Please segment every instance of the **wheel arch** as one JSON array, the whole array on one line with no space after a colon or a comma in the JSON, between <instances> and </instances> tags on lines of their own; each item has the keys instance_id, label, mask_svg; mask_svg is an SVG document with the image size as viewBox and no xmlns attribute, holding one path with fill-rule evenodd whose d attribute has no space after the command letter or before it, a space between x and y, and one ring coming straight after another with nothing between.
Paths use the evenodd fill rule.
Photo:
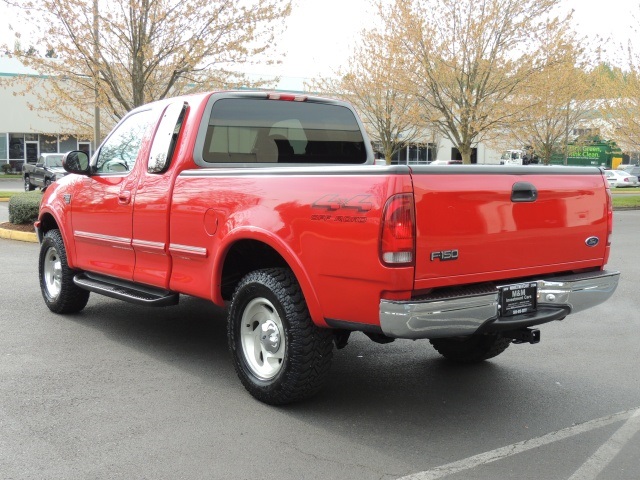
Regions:
<instances>
[{"instance_id":1,"label":"wheel arch","mask_svg":"<svg viewBox=\"0 0 640 480\"><path fill-rule=\"evenodd\" d=\"M253 230L249 232L236 232L226 238L224 243L219 250L219 254L216 259L214 268L213 297L217 304L229 300L240 280L249 272L265 268L280 267L289 268L293 273L301 288L310 314L315 324L322 326L327 326L317 297L311 281L304 267L295 253L282 241L268 232Z\"/></svg>"},{"instance_id":2,"label":"wheel arch","mask_svg":"<svg viewBox=\"0 0 640 480\"><path fill-rule=\"evenodd\" d=\"M61 223L52 212L46 209L41 209L39 220L40 223L38 231L38 237L40 244L48 231L56 229L60 231L65 247L67 255L67 261L70 268L75 268L75 245L72 238L67 235L67 229L62 227Z\"/></svg>"}]
</instances>

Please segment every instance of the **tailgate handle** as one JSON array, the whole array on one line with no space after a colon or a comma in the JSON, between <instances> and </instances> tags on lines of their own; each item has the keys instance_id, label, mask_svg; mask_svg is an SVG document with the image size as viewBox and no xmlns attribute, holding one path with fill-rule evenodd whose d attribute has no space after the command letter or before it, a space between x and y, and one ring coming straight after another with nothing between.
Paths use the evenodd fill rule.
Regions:
<instances>
[{"instance_id":1,"label":"tailgate handle","mask_svg":"<svg viewBox=\"0 0 640 480\"><path fill-rule=\"evenodd\" d=\"M511 201L517 203L522 202L533 202L538 198L538 193L536 187L532 184L528 182L517 182L512 186Z\"/></svg>"}]
</instances>

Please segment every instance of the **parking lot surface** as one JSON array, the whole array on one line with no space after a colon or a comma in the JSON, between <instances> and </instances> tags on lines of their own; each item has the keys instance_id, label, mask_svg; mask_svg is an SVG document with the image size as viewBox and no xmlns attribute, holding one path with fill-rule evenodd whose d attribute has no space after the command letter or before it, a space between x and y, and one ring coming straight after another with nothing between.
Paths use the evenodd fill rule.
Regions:
<instances>
[{"instance_id":1,"label":"parking lot surface","mask_svg":"<svg viewBox=\"0 0 640 480\"><path fill-rule=\"evenodd\" d=\"M60 478L71 479L149 478L224 479L498 479L640 479L640 314L640 252L636 245L640 211L615 212L615 229L610 267L622 270L621 284L612 298L602 306L541 327L541 344L511 346L504 354L480 365L462 367L446 363L426 341L399 341L381 346L356 333L345 349L336 351L329 384L315 399L279 409L260 404L247 394L236 377L226 346L225 312L202 300L185 297L178 306L161 309L144 308L93 295L86 309L78 315L60 316L48 312L41 298L37 278L38 245L0 239L0 296L0 477L24 479Z\"/></svg>"}]
</instances>

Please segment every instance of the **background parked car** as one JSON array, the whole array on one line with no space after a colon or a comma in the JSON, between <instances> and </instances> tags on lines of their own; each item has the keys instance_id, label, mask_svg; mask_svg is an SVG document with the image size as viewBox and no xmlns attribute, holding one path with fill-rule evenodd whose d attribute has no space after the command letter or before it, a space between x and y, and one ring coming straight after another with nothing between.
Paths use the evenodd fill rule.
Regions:
<instances>
[{"instance_id":1,"label":"background parked car","mask_svg":"<svg viewBox=\"0 0 640 480\"><path fill-rule=\"evenodd\" d=\"M640 178L640 165L631 165L628 164L624 165L619 165L617 169L617 170L622 171L624 171L630 174Z\"/></svg>"},{"instance_id":2,"label":"background parked car","mask_svg":"<svg viewBox=\"0 0 640 480\"><path fill-rule=\"evenodd\" d=\"M610 187L638 187L638 177L630 174L623 170L606 170L605 173Z\"/></svg>"},{"instance_id":3,"label":"background parked car","mask_svg":"<svg viewBox=\"0 0 640 480\"><path fill-rule=\"evenodd\" d=\"M25 191L30 191L38 187L43 189L47 187L57 179L66 175L67 173L62 166L63 153L45 153L40 156L36 164L27 164L23 165L22 170Z\"/></svg>"}]
</instances>

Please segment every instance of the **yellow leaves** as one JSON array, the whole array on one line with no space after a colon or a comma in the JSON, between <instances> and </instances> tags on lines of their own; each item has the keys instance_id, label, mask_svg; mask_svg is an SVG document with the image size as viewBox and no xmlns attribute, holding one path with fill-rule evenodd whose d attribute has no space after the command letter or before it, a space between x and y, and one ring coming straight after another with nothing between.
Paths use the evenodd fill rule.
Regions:
<instances>
[{"instance_id":1,"label":"yellow leaves","mask_svg":"<svg viewBox=\"0 0 640 480\"><path fill-rule=\"evenodd\" d=\"M97 86L99 106L107 113L108 122L114 122L130 109L144 103L200 88L234 82L233 66L251 61L250 55L277 56L274 25L280 24L290 11L290 0L99 0L97 15L94 15L94 0L31 0L29 6L38 10L39 15L33 19L38 36L33 42L55 52L56 62L39 55L30 58L22 57L23 62L50 78L49 104L63 118L70 104L84 116L92 115L94 90ZM63 95L64 101L50 101L54 94ZM75 90L75 94L62 94L65 89ZM98 37L94 35L94 20L98 26ZM60 85L64 76L70 84ZM78 123L83 125L87 122L82 119Z\"/></svg>"}]
</instances>

